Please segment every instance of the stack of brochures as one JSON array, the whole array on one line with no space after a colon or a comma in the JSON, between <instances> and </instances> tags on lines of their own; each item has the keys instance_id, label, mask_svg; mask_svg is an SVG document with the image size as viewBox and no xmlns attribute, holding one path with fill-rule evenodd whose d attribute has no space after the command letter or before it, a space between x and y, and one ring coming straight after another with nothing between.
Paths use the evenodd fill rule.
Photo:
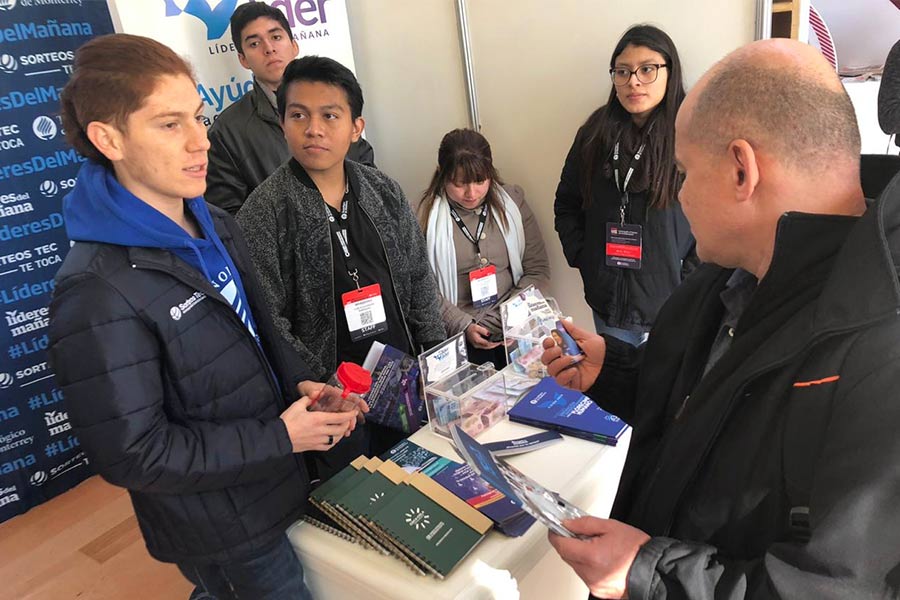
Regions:
<instances>
[{"instance_id":1,"label":"stack of brochures","mask_svg":"<svg viewBox=\"0 0 900 600\"><path fill-rule=\"evenodd\" d=\"M311 493L310 500L313 507L305 519L318 527L380 553L394 556L418 574L444 578L483 538L493 525L509 536L521 536L536 520L515 501L507 498L475 474L469 465L457 463L435 454L406 439L379 458L360 457Z\"/></svg>"},{"instance_id":2,"label":"stack of brochures","mask_svg":"<svg viewBox=\"0 0 900 600\"><path fill-rule=\"evenodd\" d=\"M541 428L554 430L567 435L610 445L616 445L617 441L629 427L624 421L600 408L591 399L580 392L564 388L556 383L552 377L546 377L522 396L518 403L508 411L509 420Z\"/></svg>"},{"instance_id":3,"label":"stack of brochures","mask_svg":"<svg viewBox=\"0 0 900 600\"><path fill-rule=\"evenodd\" d=\"M509 499L473 472L469 465L455 462L431 452L407 440L403 440L381 457L398 465L405 470L412 472L418 471L430 477L443 487L490 519L499 531L510 537L519 537L534 523L534 518L524 511L515 499ZM537 449L539 445L533 445L529 450Z\"/></svg>"}]
</instances>

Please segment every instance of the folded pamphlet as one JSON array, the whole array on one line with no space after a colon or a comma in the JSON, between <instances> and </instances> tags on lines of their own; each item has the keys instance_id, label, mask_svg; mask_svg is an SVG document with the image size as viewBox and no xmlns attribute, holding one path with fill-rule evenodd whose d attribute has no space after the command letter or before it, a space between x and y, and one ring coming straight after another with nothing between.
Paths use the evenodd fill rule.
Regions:
<instances>
[{"instance_id":1,"label":"folded pamphlet","mask_svg":"<svg viewBox=\"0 0 900 600\"><path fill-rule=\"evenodd\" d=\"M486 448L495 456L507 456L525 453L544 448L553 444L563 441L562 435L554 431L545 431L540 433L520 438L486 443L481 444Z\"/></svg>"}]
</instances>

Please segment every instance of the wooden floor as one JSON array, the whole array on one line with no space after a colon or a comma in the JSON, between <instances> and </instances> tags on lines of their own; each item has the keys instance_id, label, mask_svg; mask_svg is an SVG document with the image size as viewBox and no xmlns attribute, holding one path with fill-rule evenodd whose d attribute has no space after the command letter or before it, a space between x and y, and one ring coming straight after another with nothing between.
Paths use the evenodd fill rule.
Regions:
<instances>
[{"instance_id":1,"label":"wooden floor","mask_svg":"<svg viewBox=\"0 0 900 600\"><path fill-rule=\"evenodd\" d=\"M140 533L128 495L123 489L111 486L96 475L62 495L0 525L0 600L99 600L103 599L186 600L192 588L173 565L158 562L149 556Z\"/></svg>"}]
</instances>

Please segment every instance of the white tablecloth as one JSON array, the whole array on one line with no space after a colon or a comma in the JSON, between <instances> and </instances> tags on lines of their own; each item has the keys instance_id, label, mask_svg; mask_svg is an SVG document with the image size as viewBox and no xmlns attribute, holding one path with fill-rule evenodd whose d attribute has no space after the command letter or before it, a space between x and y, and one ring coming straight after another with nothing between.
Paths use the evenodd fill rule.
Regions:
<instances>
[{"instance_id":1,"label":"white tablecloth","mask_svg":"<svg viewBox=\"0 0 900 600\"><path fill-rule=\"evenodd\" d=\"M306 523L300 522L288 529L288 535L303 563L308 584L317 600L378 599L437 600L441 599L508 598L567 600L583 600L587 595L587 589L570 568L561 561L547 540L547 529L537 522L520 538L509 538L493 530L445 580L416 575L397 560L335 537ZM507 458L510 462L524 473L586 511L599 516L607 517L613 501L630 439L630 429L615 447L568 437L562 442L540 450ZM479 441L486 442L522 437L538 432L535 428L504 421L479 436ZM460 460L449 442L425 429L413 434L412 441L434 452L455 460Z\"/></svg>"}]
</instances>

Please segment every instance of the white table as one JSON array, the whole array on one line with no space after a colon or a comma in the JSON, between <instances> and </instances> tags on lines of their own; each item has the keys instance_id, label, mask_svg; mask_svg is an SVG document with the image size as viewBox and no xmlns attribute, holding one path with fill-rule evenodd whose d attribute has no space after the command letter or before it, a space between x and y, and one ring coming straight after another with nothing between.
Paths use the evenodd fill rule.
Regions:
<instances>
[{"instance_id":1,"label":"white table","mask_svg":"<svg viewBox=\"0 0 900 600\"><path fill-rule=\"evenodd\" d=\"M549 544L546 527L536 522L522 537L510 538L492 530L467 558L459 564L445 580L416 575L399 561L338 538L303 522L298 522L288 529L288 535L304 566L307 582L317 600L377 599L418 600L493 598L535 598L559 600L583 600L587 595L587 589L570 568L562 562ZM516 468L583 509L598 516L607 516L612 506L631 435L630 428L615 447L568 437L562 442L540 450L507 458ZM532 427L504 421L479 436L479 441L486 442L522 437L540 431ZM412 441L434 452L455 460L461 460L447 441L426 428L410 436Z\"/></svg>"}]
</instances>

